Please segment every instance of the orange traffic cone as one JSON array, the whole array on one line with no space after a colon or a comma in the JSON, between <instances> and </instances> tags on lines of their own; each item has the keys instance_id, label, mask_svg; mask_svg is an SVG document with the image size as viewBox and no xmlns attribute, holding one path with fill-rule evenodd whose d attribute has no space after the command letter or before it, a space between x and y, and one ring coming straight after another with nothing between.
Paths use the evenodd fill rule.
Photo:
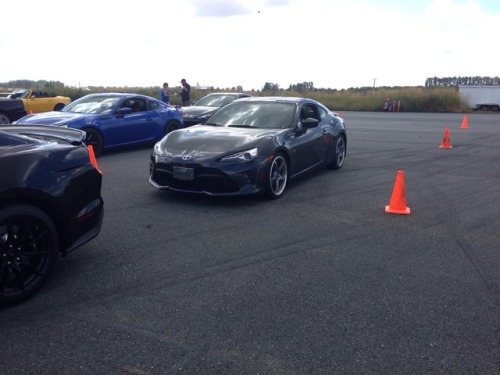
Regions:
<instances>
[{"instance_id":1,"label":"orange traffic cone","mask_svg":"<svg viewBox=\"0 0 500 375\"><path fill-rule=\"evenodd\" d=\"M29 114L33 114L33 112L30 108L29 113Z\"/></svg>"},{"instance_id":2,"label":"orange traffic cone","mask_svg":"<svg viewBox=\"0 0 500 375\"><path fill-rule=\"evenodd\" d=\"M404 180L404 172L398 170L392 194L389 205L385 206L385 212L387 213L408 215L411 211L409 207L406 206L406 198Z\"/></svg>"},{"instance_id":3,"label":"orange traffic cone","mask_svg":"<svg viewBox=\"0 0 500 375\"><path fill-rule=\"evenodd\" d=\"M452 147L450 143L450 129L446 127L442 143L439 147L445 149L451 149Z\"/></svg>"},{"instance_id":4,"label":"orange traffic cone","mask_svg":"<svg viewBox=\"0 0 500 375\"><path fill-rule=\"evenodd\" d=\"M467 115L464 115L463 121L461 127L461 129L468 129L468 120Z\"/></svg>"}]
</instances>

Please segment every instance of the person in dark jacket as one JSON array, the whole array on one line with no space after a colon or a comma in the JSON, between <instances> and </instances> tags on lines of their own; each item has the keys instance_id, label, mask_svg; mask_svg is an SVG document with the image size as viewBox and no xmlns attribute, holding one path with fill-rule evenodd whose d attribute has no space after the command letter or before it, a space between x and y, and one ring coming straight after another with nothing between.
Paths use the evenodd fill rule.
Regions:
<instances>
[{"instance_id":1,"label":"person in dark jacket","mask_svg":"<svg viewBox=\"0 0 500 375\"><path fill-rule=\"evenodd\" d=\"M189 106L190 104L190 86L186 81L186 79L182 79L181 81L182 89L181 98L183 107L184 106Z\"/></svg>"}]
</instances>

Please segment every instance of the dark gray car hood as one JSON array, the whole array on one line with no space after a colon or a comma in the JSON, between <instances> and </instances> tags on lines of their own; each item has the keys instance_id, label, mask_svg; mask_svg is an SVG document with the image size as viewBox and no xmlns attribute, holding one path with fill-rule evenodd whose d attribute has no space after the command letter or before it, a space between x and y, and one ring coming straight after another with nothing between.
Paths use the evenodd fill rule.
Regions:
<instances>
[{"instance_id":1,"label":"dark gray car hood","mask_svg":"<svg viewBox=\"0 0 500 375\"><path fill-rule=\"evenodd\" d=\"M161 149L170 153L177 154L183 154L187 152L196 151L206 155L223 154L234 151L238 151L254 147L263 139L272 137L284 131L283 129L259 129L228 127L222 127L201 125L197 125L192 127L175 131L168 134L161 142Z\"/></svg>"}]
</instances>

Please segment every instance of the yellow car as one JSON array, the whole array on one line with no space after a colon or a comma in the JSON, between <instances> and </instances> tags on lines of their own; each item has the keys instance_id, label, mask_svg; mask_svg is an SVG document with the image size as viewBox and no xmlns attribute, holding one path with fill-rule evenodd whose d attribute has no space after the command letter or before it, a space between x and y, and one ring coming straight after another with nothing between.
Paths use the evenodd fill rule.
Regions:
<instances>
[{"instance_id":1,"label":"yellow car","mask_svg":"<svg viewBox=\"0 0 500 375\"><path fill-rule=\"evenodd\" d=\"M10 94L9 97L15 99L21 99L23 102L27 113L37 113L53 111L60 111L63 107L71 102L71 99L69 97L57 96L52 96L45 92L38 92L26 89L17 89Z\"/></svg>"}]
</instances>

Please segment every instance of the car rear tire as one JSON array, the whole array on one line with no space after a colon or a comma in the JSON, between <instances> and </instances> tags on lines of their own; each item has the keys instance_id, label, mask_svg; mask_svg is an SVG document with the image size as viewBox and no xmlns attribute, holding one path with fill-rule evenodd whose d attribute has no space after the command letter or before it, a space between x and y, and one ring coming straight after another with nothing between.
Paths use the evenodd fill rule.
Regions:
<instances>
[{"instance_id":1,"label":"car rear tire","mask_svg":"<svg viewBox=\"0 0 500 375\"><path fill-rule=\"evenodd\" d=\"M18 303L32 296L45 282L54 268L59 252L59 239L57 230L55 225L48 215L36 207L22 204L17 204L4 207L0 210L0 305L4 306Z\"/></svg>"},{"instance_id":2,"label":"car rear tire","mask_svg":"<svg viewBox=\"0 0 500 375\"><path fill-rule=\"evenodd\" d=\"M344 135L340 135L336 138L335 143L335 148L330 160L327 161L327 167L333 169L340 169L343 165L345 160L346 152L346 143Z\"/></svg>"},{"instance_id":3,"label":"car rear tire","mask_svg":"<svg viewBox=\"0 0 500 375\"><path fill-rule=\"evenodd\" d=\"M7 125L11 123L10 118L6 115L2 113L0 113L0 125Z\"/></svg>"},{"instance_id":4,"label":"car rear tire","mask_svg":"<svg viewBox=\"0 0 500 375\"><path fill-rule=\"evenodd\" d=\"M288 166L287 161L282 154L278 153L273 158L270 164L266 181L266 196L271 199L276 199L282 196L284 192L287 185L288 179Z\"/></svg>"},{"instance_id":5,"label":"car rear tire","mask_svg":"<svg viewBox=\"0 0 500 375\"><path fill-rule=\"evenodd\" d=\"M173 120L168 122L165 128L165 134L167 134L171 132L172 131L177 130L181 128L181 124L177 121Z\"/></svg>"},{"instance_id":6,"label":"car rear tire","mask_svg":"<svg viewBox=\"0 0 500 375\"><path fill-rule=\"evenodd\" d=\"M86 131L86 144L88 145L92 145L93 147L94 152L95 156L97 156L101 154L103 150L103 139L100 133L96 130L91 128L84 129L85 133Z\"/></svg>"}]
</instances>

